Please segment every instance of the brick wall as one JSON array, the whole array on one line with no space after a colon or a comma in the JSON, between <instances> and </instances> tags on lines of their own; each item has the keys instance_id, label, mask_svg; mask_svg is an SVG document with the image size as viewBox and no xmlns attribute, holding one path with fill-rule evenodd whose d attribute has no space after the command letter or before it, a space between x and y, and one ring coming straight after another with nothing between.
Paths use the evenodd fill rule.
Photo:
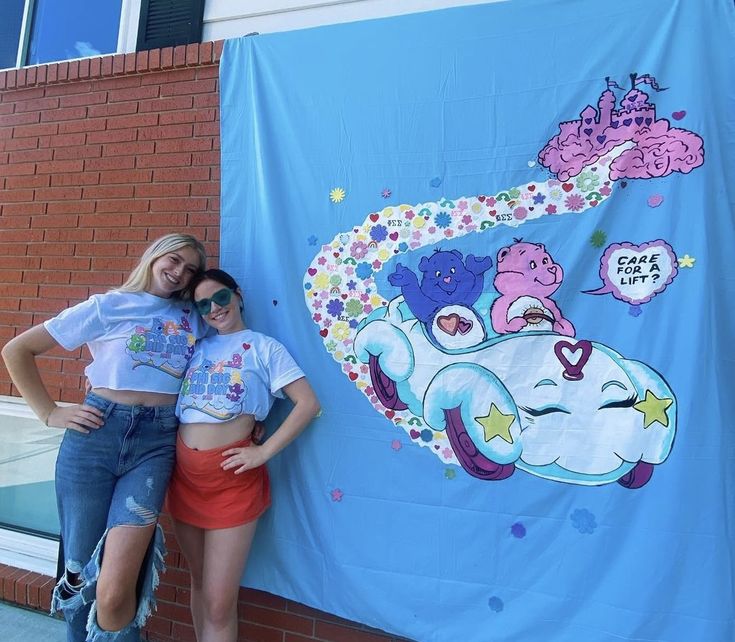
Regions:
<instances>
[{"instance_id":1,"label":"brick wall","mask_svg":"<svg viewBox=\"0 0 735 642\"><path fill-rule=\"evenodd\" d=\"M209 43L103 57L0 72L0 345L27 328L92 295L121 284L149 242L170 231L189 231L204 241L213 267L219 260L219 120L218 65L222 43ZM392 637L260 591L240 590L241 640L260 642L387 642ZM158 595L159 609L147 628L148 639L163 642L195 640L188 607L188 575L165 516L163 520L170 551ZM54 400L81 401L86 353L55 350L39 359L39 368ZM0 598L43 611L49 608L53 579L0 564ZM17 395L4 368L0 363L0 394Z\"/></svg>"}]
</instances>

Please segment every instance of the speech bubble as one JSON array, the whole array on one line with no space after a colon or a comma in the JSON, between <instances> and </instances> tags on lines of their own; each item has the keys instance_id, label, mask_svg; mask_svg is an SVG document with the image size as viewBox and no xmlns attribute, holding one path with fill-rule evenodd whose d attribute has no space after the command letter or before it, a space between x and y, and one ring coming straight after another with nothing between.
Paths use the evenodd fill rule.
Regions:
<instances>
[{"instance_id":1,"label":"speech bubble","mask_svg":"<svg viewBox=\"0 0 735 642\"><path fill-rule=\"evenodd\" d=\"M599 295L611 293L617 299L636 305L646 303L667 287L678 273L677 259L672 247L661 239L637 245L627 242L608 245L601 259L599 275L604 284L600 289L583 292L587 294Z\"/></svg>"}]
</instances>

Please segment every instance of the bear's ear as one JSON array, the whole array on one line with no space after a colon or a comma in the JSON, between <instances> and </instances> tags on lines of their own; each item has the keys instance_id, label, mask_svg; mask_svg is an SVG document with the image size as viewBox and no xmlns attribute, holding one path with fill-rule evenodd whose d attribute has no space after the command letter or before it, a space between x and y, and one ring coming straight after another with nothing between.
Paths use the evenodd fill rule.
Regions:
<instances>
[{"instance_id":1,"label":"bear's ear","mask_svg":"<svg viewBox=\"0 0 735 642\"><path fill-rule=\"evenodd\" d=\"M463 260L463 256L461 252L455 249L454 249L450 251L452 252L451 253L457 256L461 262Z\"/></svg>"},{"instance_id":2,"label":"bear's ear","mask_svg":"<svg viewBox=\"0 0 735 642\"><path fill-rule=\"evenodd\" d=\"M422 272L427 272L430 268L429 262L427 258L428 257L422 256L419 265L419 270Z\"/></svg>"},{"instance_id":3,"label":"bear's ear","mask_svg":"<svg viewBox=\"0 0 735 642\"><path fill-rule=\"evenodd\" d=\"M497 262L499 263L510 253L510 249L509 247L505 247L500 249L497 255Z\"/></svg>"}]
</instances>

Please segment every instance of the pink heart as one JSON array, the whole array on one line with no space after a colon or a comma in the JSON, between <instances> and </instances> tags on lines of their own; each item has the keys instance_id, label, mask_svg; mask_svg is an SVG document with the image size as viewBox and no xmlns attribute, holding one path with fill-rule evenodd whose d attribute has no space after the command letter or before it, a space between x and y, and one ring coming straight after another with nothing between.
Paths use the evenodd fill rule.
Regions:
<instances>
[{"instance_id":1,"label":"pink heart","mask_svg":"<svg viewBox=\"0 0 735 642\"><path fill-rule=\"evenodd\" d=\"M684 118L687 112L684 110L680 110L682 111L677 111L672 113L672 117L676 120L680 120Z\"/></svg>"},{"instance_id":2,"label":"pink heart","mask_svg":"<svg viewBox=\"0 0 735 642\"><path fill-rule=\"evenodd\" d=\"M317 272L317 269L313 268L309 268L308 270L308 274L311 276L315 276Z\"/></svg>"},{"instance_id":3,"label":"pink heart","mask_svg":"<svg viewBox=\"0 0 735 642\"><path fill-rule=\"evenodd\" d=\"M440 329L446 333L452 336L456 335L459 326L460 318L458 314L454 313L453 314L437 317L437 324Z\"/></svg>"},{"instance_id":4,"label":"pink heart","mask_svg":"<svg viewBox=\"0 0 735 642\"><path fill-rule=\"evenodd\" d=\"M389 235L391 240L395 241L397 240L399 236L397 232L394 232Z\"/></svg>"}]
</instances>

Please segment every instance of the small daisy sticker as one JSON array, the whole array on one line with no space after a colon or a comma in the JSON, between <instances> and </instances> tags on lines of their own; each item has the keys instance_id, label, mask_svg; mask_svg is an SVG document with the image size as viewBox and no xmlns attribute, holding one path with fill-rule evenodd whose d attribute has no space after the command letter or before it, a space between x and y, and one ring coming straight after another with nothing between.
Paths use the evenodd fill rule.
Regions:
<instances>
[{"instance_id":1,"label":"small daisy sticker","mask_svg":"<svg viewBox=\"0 0 735 642\"><path fill-rule=\"evenodd\" d=\"M346 195L345 191L342 187L337 187L330 190L329 196L330 200L334 203L339 203L343 201Z\"/></svg>"},{"instance_id":2,"label":"small daisy sticker","mask_svg":"<svg viewBox=\"0 0 735 642\"><path fill-rule=\"evenodd\" d=\"M687 254L683 255L685 256L679 258L678 261L679 267L684 268L693 268L695 263L696 259Z\"/></svg>"}]
</instances>

